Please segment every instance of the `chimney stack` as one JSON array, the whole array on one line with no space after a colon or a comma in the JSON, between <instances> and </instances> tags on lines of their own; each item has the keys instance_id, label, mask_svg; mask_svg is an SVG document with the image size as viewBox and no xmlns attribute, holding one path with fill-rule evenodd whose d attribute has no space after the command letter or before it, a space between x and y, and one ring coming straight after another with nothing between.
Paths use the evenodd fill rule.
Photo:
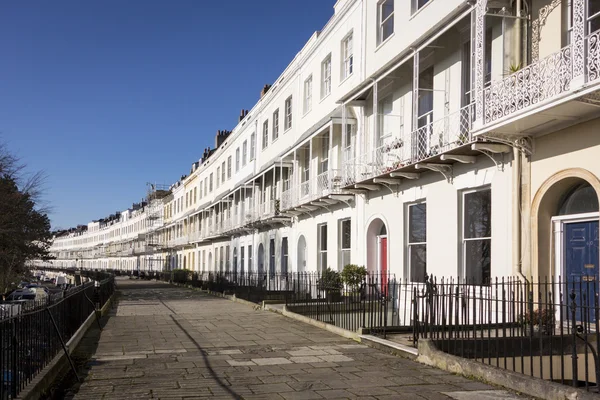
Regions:
<instances>
[{"instance_id":1,"label":"chimney stack","mask_svg":"<svg viewBox=\"0 0 600 400\"><path fill-rule=\"evenodd\" d=\"M267 92L268 92L271 87L271 85L266 83L261 91L260 96L261 100Z\"/></svg>"},{"instance_id":2,"label":"chimney stack","mask_svg":"<svg viewBox=\"0 0 600 400\"><path fill-rule=\"evenodd\" d=\"M232 131L222 130L218 130L215 139L215 148L218 148L224 142L231 132ZM240 117L241 118L242 118L241 115L244 113L241 113Z\"/></svg>"}]
</instances>

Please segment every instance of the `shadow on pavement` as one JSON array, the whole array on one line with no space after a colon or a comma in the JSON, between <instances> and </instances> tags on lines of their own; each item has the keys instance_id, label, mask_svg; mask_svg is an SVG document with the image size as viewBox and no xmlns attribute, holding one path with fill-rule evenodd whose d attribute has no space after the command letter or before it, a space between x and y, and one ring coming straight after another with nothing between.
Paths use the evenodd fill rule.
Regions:
<instances>
[{"instance_id":1,"label":"shadow on pavement","mask_svg":"<svg viewBox=\"0 0 600 400\"><path fill-rule=\"evenodd\" d=\"M229 385L221 380L216 373L210 364L207 358L206 353L196 340L192 337L173 315L170 316L174 322L185 334L189 340L193 342L202 355L205 364L214 380L224 389L229 393L235 398L237 399L241 398Z\"/></svg>"}]
</instances>

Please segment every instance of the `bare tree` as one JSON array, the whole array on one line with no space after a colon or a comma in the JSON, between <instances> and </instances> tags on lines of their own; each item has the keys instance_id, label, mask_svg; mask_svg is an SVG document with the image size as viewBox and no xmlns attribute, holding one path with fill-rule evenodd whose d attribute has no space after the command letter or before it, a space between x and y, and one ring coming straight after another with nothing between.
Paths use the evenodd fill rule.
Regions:
<instances>
[{"instance_id":1,"label":"bare tree","mask_svg":"<svg viewBox=\"0 0 600 400\"><path fill-rule=\"evenodd\" d=\"M43 191L44 173L27 174L25 165L20 159L10 152L4 143L0 143L0 293L5 292L15 280L27 272L26 263L31 260L41 259L45 260L50 259L49 249L52 241L52 235L50 231L50 223L47 213L47 207L40 206Z\"/></svg>"}]
</instances>

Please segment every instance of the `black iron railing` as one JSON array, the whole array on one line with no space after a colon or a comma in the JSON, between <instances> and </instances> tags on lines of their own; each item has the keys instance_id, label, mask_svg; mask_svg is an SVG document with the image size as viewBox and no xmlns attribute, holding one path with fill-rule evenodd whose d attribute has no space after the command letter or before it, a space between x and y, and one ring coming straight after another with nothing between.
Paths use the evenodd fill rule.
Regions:
<instances>
[{"instance_id":1,"label":"black iron railing","mask_svg":"<svg viewBox=\"0 0 600 400\"><path fill-rule=\"evenodd\" d=\"M391 331L404 330L412 333L413 305L413 290L423 285L397 279L391 274L385 275L370 273L355 280L351 283L345 282L335 273L326 274L314 272L310 273L292 273L218 272L193 272L181 270L164 272L146 272L138 274L141 279L155 279L182 284L186 284L206 290L229 293L256 303L267 301L285 303L287 310L349 330L355 331L361 328L373 334L385 336Z\"/></svg>"},{"instance_id":2,"label":"black iron railing","mask_svg":"<svg viewBox=\"0 0 600 400\"><path fill-rule=\"evenodd\" d=\"M369 274L351 283L343 281L334 274L308 273L268 274L225 272L187 273L173 271L165 273L156 273L145 277L190 284L204 289L233 294L255 302L271 299L286 303L287 310L352 331L361 330L384 337L394 332L408 334L416 345L419 339L430 339L444 352L524 374L595 391L600 380L600 363L598 359L600 321L599 292L598 282L592 277L574 278L566 280L544 279L533 282L513 277L496 279L483 285L475 281L428 277L422 282L412 282L396 278L392 275Z\"/></svg>"},{"instance_id":3,"label":"black iron railing","mask_svg":"<svg viewBox=\"0 0 600 400\"><path fill-rule=\"evenodd\" d=\"M41 309L23 313L0 321L0 366L2 381L0 387L0 400L16 398L19 394L35 377L45 367L61 352L66 352L66 344L73 336L89 316L104 305L114 291L114 278L111 276L98 283L90 282L72 290L62 299Z\"/></svg>"},{"instance_id":4,"label":"black iron railing","mask_svg":"<svg viewBox=\"0 0 600 400\"><path fill-rule=\"evenodd\" d=\"M544 379L596 391L600 376L600 367L597 354L600 346L598 288L597 280L583 277L566 280L549 278L532 282L511 278L498 278L486 285L474 285L469 282L452 279L439 280L431 277L420 290L415 289L414 296L416 300L415 317L415 338L431 338L438 348L447 353L475 360L490 365Z\"/></svg>"}]
</instances>

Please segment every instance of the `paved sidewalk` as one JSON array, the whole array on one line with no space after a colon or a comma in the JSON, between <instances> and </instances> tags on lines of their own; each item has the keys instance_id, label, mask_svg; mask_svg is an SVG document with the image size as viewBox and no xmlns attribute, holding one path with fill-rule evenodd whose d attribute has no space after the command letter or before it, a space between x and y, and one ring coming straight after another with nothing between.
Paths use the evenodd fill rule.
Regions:
<instances>
[{"instance_id":1,"label":"paved sidewalk","mask_svg":"<svg viewBox=\"0 0 600 400\"><path fill-rule=\"evenodd\" d=\"M512 399L520 397L487 385L393 356L271 312L253 309L249 306L206 295L197 291L170 286L162 283L130 280L117 280L120 297L98 341L92 340L95 352L86 369L85 381L72 389L66 398L83 399L175 399L183 398L206 399L390 399Z\"/></svg>"}]
</instances>

